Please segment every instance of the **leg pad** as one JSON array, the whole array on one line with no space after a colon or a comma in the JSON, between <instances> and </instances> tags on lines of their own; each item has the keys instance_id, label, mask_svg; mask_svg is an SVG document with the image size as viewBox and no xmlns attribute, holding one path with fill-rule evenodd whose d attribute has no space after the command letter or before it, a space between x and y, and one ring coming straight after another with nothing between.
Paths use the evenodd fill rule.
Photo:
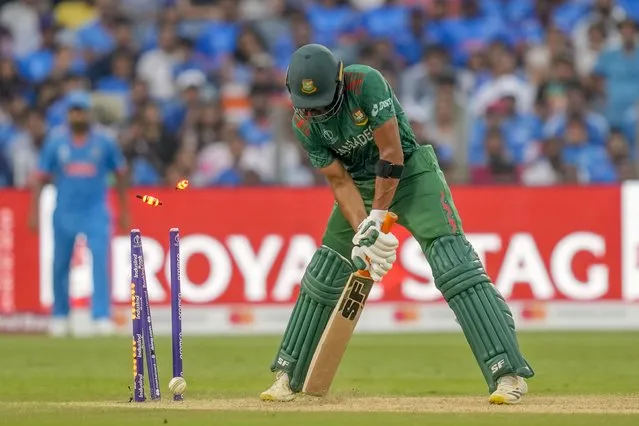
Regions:
<instances>
[{"instance_id":1,"label":"leg pad","mask_svg":"<svg viewBox=\"0 0 639 426\"><path fill-rule=\"evenodd\" d=\"M322 246L314 255L310 262L302 279L300 292L285 332L277 355L271 367L272 371L282 370L288 373L291 389L296 392L301 390L311 361L315 350L332 312L339 299L343 289L349 277L354 271L350 262L328 247Z\"/></svg>"},{"instance_id":2,"label":"leg pad","mask_svg":"<svg viewBox=\"0 0 639 426\"><path fill-rule=\"evenodd\" d=\"M435 239L428 249L426 255L432 268L436 285L455 314L482 372L491 392L495 390L497 378L507 374L516 374L522 377L531 377L535 374L520 352L515 332L515 325L511 312L504 299L495 288L487 275L479 258L469 242L461 235L452 235Z\"/></svg>"}]
</instances>

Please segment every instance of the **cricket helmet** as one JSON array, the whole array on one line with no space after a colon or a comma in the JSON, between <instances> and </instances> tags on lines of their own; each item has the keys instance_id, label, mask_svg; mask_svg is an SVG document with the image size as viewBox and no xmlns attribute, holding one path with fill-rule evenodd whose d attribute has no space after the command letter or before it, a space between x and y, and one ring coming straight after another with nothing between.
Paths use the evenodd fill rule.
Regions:
<instances>
[{"instance_id":1,"label":"cricket helmet","mask_svg":"<svg viewBox=\"0 0 639 426\"><path fill-rule=\"evenodd\" d=\"M325 121L332 117L340 108L344 97L344 77L342 61L338 61L330 50L320 44L309 44L301 47L293 53L287 72L286 85L291 97L294 109L300 116L314 122L320 122Z\"/></svg>"}]
</instances>

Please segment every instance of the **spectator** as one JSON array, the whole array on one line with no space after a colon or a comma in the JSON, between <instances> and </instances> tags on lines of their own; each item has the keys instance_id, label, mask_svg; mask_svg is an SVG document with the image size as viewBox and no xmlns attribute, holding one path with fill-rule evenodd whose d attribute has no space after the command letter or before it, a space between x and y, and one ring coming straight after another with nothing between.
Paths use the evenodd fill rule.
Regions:
<instances>
[{"instance_id":1,"label":"spectator","mask_svg":"<svg viewBox=\"0 0 639 426\"><path fill-rule=\"evenodd\" d=\"M556 137L563 137L566 131L567 123L570 118L578 118L583 121L586 127L589 141L600 146L605 145L609 130L607 121L603 116L589 109L588 104L588 99L585 90L577 80L569 84L567 88L567 104L565 110L554 114L548 121L544 129L545 138Z\"/></svg>"},{"instance_id":2,"label":"spectator","mask_svg":"<svg viewBox=\"0 0 639 426\"><path fill-rule=\"evenodd\" d=\"M271 96L272 92L270 87L256 86L251 89L250 97L252 105L252 116L247 120L241 124L238 130L240 135L247 146L256 146L266 144L272 142L272 130L269 118L269 112Z\"/></svg>"},{"instance_id":3,"label":"spectator","mask_svg":"<svg viewBox=\"0 0 639 426\"><path fill-rule=\"evenodd\" d=\"M192 70L198 70L206 74L210 71L214 71L211 67L211 62L204 56L195 50L195 46L193 40L185 37L179 37L178 40L176 54L176 61L173 67L173 76L174 78L185 71Z\"/></svg>"},{"instance_id":4,"label":"spectator","mask_svg":"<svg viewBox=\"0 0 639 426\"><path fill-rule=\"evenodd\" d=\"M484 143L486 162L483 166L476 166L471 169L471 179L473 183L482 184L518 183L519 178L517 169L507 152L501 130L497 127L493 127L488 129Z\"/></svg>"},{"instance_id":5,"label":"spectator","mask_svg":"<svg viewBox=\"0 0 639 426\"><path fill-rule=\"evenodd\" d=\"M41 110L45 111L45 116L48 108L61 96L62 90L58 80L50 78L44 81L39 85L37 87L37 93L35 98L34 103L35 108Z\"/></svg>"},{"instance_id":6,"label":"spectator","mask_svg":"<svg viewBox=\"0 0 639 426\"><path fill-rule=\"evenodd\" d=\"M522 173L522 184L529 186L550 186L559 184L564 180L565 168L562 157L563 142L558 138L551 138L541 143L541 155L533 161L527 165Z\"/></svg>"},{"instance_id":7,"label":"spectator","mask_svg":"<svg viewBox=\"0 0 639 426\"><path fill-rule=\"evenodd\" d=\"M357 17L354 10L349 6L347 1L343 0L320 0L310 4L306 11L306 16L310 23L316 43L322 44L330 48L335 48L339 45L343 45L348 44L355 31L357 23Z\"/></svg>"},{"instance_id":8,"label":"spectator","mask_svg":"<svg viewBox=\"0 0 639 426\"><path fill-rule=\"evenodd\" d=\"M457 14L451 13L452 4L450 0L432 0L430 3L430 7L427 8L427 22L424 28L424 31L427 38L431 43L442 44L446 41L446 32L449 18Z\"/></svg>"},{"instance_id":9,"label":"spectator","mask_svg":"<svg viewBox=\"0 0 639 426\"><path fill-rule=\"evenodd\" d=\"M139 115L135 118L123 135L122 144L125 157L130 165L131 173L131 180L134 185L142 185L153 186L163 184L164 176L178 149L177 139L163 126L159 109L152 102L142 108Z\"/></svg>"},{"instance_id":10,"label":"spectator","mask_svg":"<svg viewBox=\"0 0 639 426\"><path fill-rule=\"evenodd\" d=\"M9 98L15 95L25 95L27 91L27 82L19 75L14 62L9 58L0 57L0 98Z\"/></svg>"},{"instance_id":11,"label":"spectator","mask_svg":"<svg viewBox=\"0 0 639 426\"><path fill-rule=\"evenodd\" d=\"M159 35L159 44L158 48L147 52L143 54L137 66L137 76L148 84L151 96L155 99L165 101L174 97L176 92L173 71L178 61L178 40L175 26L168 24L161 27Z\"/></svg>"},{"instance_id":12,"label":"spectator","mask_svg":"<svg viewBox=\"0 0 639 426\"><path fill-rule=\"evenodd\" d=\"M180 93L179 97L165 104L163 113L165 125L169 131L176 134L182 130L183 123L188 116L195 116L199 111L202 99L202 92L206 84L206 78L204 74L197 70L189 70L180 74L176 80L176 86ZM196 121L192 119L192 124Z\"/></svg>"},{"instance_id":13,"label":"spectator","mask_svg":"<svg viewBox=\"0 0 639 426\"><path fill-rule=\"evenodd\" d=\"M51 69L45 78L53 80L63 80L68 74L83 75L86 68L85 64L82 58L78 56L71 46L59 44L55 46L53 53L53 61Z\"/></svg>"},{"instance_id":14,"label":"spectator","mask_svg":"<svg viewBox=\"0 0 639 426\"><path fill-rule=\"evenodd\" d=\"M229 144L225 141L229 141L238 136L235 128L227 123L221 124L215 138L211 133L211 139L205 142L205 144L199 152L194 173L191 178L192 183L196 186L205 186L213 184L221 173L231 167L233 163L233 159L230 151ZM185 144L191 147L199 144L199 130L196 126L190 127L184 137Z\"/></svg>"},{"instance_id":15,"label":"spectator","mask_svg":"<svg viewBox=\"0 0 639 426\"><path fill-rule=\"evenodd\" d=\"M78 29L76 32L75 40L77 48L81 51L86 62L90 64L107 55L114 49L116 44L115 35L118 26L123 25L128 25L128 21L124 19L118 14L119 0L95 0L96 18Z\"/></svg>"},{"instance_id":16,"label":"spectator","mask_svg":"<svg viewBox=\"0 0 639 426\"><path fill-rule=\"evenodd\" d=\"M96 18L96 10L93 4L93 0L63 0L54 7L54 14L56 22L65 28L71 30L75 30L87 24Z\"/></svg>"},{"instance_id":17,"label":"spectator","mask_svg":"<svg viewBox=\"0 0 639 426\"><path fill-rule=\"evenodd\" d=\"M554 59L559 57L564 54L570 54L570 48L569 41L565 34L557 27L550 27L546 33L544 43L535 45L528 49L525 59L526 67L526 71L531 82L540 82L548 78L552 64Z\"/></svg>"},{"instance_id":18,"label":"spectator","mask_svg":"<svg viewBox=\"0 0 639 426\"><path fill-rule=\"evenodd\" d=\"M15 187L21 188L25 188L31 185L34 172L36 171L39 152L43 145L47 130L43 112L36 110L28 110L23 114L23 119L19 120L19 131L13 136L13 140L9 141L8 157L13 173L13 183Z\"/></svg>"},{"instance_id":19,"label":"spectator","mask_svg":"<svg viewBox=\"0 0 639 426\"><path fill-rule=\"evenodd\" d=\"M301 13L293 13L291 17L288 30L282 33L276 40L273 47L273 55L275 59L277 68L282 72L286 70L291 55L298 48L306 44L313 42L312 31L310 24L305 15Z\"/></svg>"},{"instance_id":20,"label":"spectator","mask_svg":"<svg viewBox=\"0 0 639 426\"><path fill-rule=\"evenodd\" d=\"M533 100L533 90L529 83L525 81L516 74L516 59L512 51L508 50L504 45L495 46L493 55L490 59L491 63L492 77L480 87L471 101L470 109L472 114L479 116L483 115L486 110L487 106L504 97L511 96L515 98L518 111L523 113L527 113L531 111Z\"/></svg>"},{"instance_id":21,"label":"spectator","mask_svg":"<svg viewBox=\"0 0 639 426\"><path fill-rule=\"evenodd\" d=\"M622 43L621 47L613 47L603 52L599 58L594 70L594 74L602 79L607 99L606 110L606 117L613 127L620 126L625 112L639 97L639 79L635 78L639 71L639 51L636 41L636 23L630 19L624 19L619 25Z\"/></svg>"},{"instance_id":22,"label":"spectator","mask_svg":"<svg viewBox=\"0 0 639 426\"><path fill-rule=\"evenodd\" d=\"M42 42L40 47L31 53L22 57L17 63L20 74L25 80L31 83L39 83L50 76L56 63L56 58L58 68L61 67L59 54L60 50L64 50L64 46L56 46L56 35L59 28L55 22L49 17L41 19L40 26ZM70 48L67 48L68 58L65 62L65 72L75 65L78 71L82 71L82 64L73 63L73 54Z\"/></svg>"},{"instance_id":23,"label":"spectator","mask_svg":"<svg viewBox=\"0 0 639 426\"><path fill-rule=\"evenodd\" d=\"M38 0L17 0L6 4L0 9L0 24L7 28L12 36L13 48L13 53L16 57L20 58L38 50L41 44L40 27L40 13Z\"/></svg>"},{"instance_id":24,"label":"spectator","mask_svg":"<svg viewBox=\"0 0 639 426\"><path fill-rule=\"evenodd\" d=\"M222 66L223 61L230 57L233 53L235 49L238 35L240 31L240 27L237 21L237 6L233 0L222 0L220 3L220 17L208 23L203 29L197 39L195 46L196 50L212 61L216 69Z\"/></svg>"},{"instance_id":25,"label":"spectator","mask_svg":"<svg viewBox=\"0 0 639 426\"><path fill-rule=\"evenodd\" d=\"M540 95L547 103L549 114L561 113L565 111L567 102L567 97L568 87L578 80L578 75L571 55L567 54L562 54L553 59L549 77L540 83L539 88Z\"/></svg>"},{"instance_id":26,"label":"spectator","mask_svg":"<svg viewBox=\"0 0 639 426\"><path fill-rule=\"evenodd\" d=\"M452 49L454 62L457 66L466 64L469 57L473 52L485 48L489 42L499 39L505 38L507 34L503 25L499 17L490 15L483 12L481 8L478 0L462 0L461 5L461 17L449 20L444 29L443 41L448 47Z\"/></svg>"},{"instance_id":27,"label":"spectator","mask_svg":"<svg viewBox=\"0 0 639 426\"><path fill-rule=\"evenodd\" d=\"M95 84L95 90L101 92L109 94L114 94L124 96L130 92L134 75L134 57L126 50L115 51L112 57L111 64L111 71L108 76L103 77Z\"/></svg>"},{"instance_id":28,"label":"spectator","mask_svg":"<svg viewBox=\"0 0 639 426\"><path fill-rule=\"evenodd\" d=\"M131 90L128 99L128 103L126 109L126 115L128 119L138 114L151 100L149 92L148 86L145 81L139 79L135 79L132 84Z\"/></svg>"},{"instance_id":29,"label":"spectator","mask_svg":"<svg viewBox=\"0 0 639 426\"><path fill-rule=\"evenodd\" d=\"M250 26L246 26L241 29L238 38L237 45L234 52L233 59L234 66L233 73L234 79L237 83L250 85L253 79L252 72L254 59L261 57L267 57L269 62L270 58L265 40L255 29Z\"/></svg>"},{"instance_id":30,"label":"spectator","mask_svg":"<svg viewBox=\"0 0 639 426\"><path fill-rule=\"evenodd\" d=\"M378 38L388 38L393 39L406 31L403 29L409 29L410 11L405 5L401 4L396 0L384 0L381 4L372 7L362 13L360 18L361 24L368 37L375 39ZM420 34L424 27L420 27Z\"/></svg>"},{"instance_id":31,"label":"spectator","mask_svg":"<svg viewBox=\"0 0 639 426\"><path fill-rule=\"evenodd\" d=\"M260 178L255 170L244 164L246 158L245 153L245 144L239 133L234 133L228 142L228 146L231 157L231 165L221 172L212 184L220 186L258 185L262 183Z\"/></svg>"},{"instance_id":32,"label":"spectator","mask_svg":"<svg viewBox=\"0 0 639 426\"><path fill-rule=\"evenodd\" d=\"M426 112L434 100L436 88L436 80L440 74L449 69L450 64L445 50L439 46L430 46L425 48L423 57L421 62L410 67L405 71L401 78L401 100L402 104L406 110L420 116L425 116Z\"/></svg>"},{"instance_id":33,"label":"spectator","mask_svg":"<svg viewBox=\"0 0 639 426\"><path fill-rule=\"evenodd\" d=\"M598 58L605 47L607 40L607 36L606 27L603 22L595 22L588 28L587 37L587 43L583 43L577 46L575 57L576 59L577 69L580 75L585 77L591 75Z\"/></svg>"},{"instance_id":34,"label":"spectator","mask_svg":"<svg viewBox=\"0 0 639 426\"><path fill-rule=\"evenodd\" d=\"M426 15L422 9L416 8L411 8L409 12L408 22L406 26L406 31L394 31L394 43L396 51L402 59L404 64L410 66L419 62L421 58L424 46L433 40L429 39L427 32L424 30L427 26Z\"/></svg>"},{"instance_id":35,"label":"spectator","mask_svg":"<svg viewBox=\"0 0 639 426\"><path fill-rule=\"evenodd\" d=\"M610 132L606 145L609 157L618 174L621 174L626 165L630 165L631 169L634 168L633 161L633 152L623 134L620 130L615 129Z\"/></svg>"},{"instance_id":36,"label":"spectator","mask_svg":"<svg viewBox=\"0 0 639 426\"><path fill-rule=\"evenodd\" d=\"M220 141L222 136L223 120L222 113L218 105L213 104L209 104L201 107L195 117L194 122L185 127L182 138L182 145L198 152L208 145Z\"/></svg>"},{"instance_id":37,"label":"spectator","mask_svg":"<svg viewBox=\"0 0 639 426\"><path fill-rule=\"evenodd\" d=\"M569 118L566 126L565 139L565 143L562 156L566 164L576 167L578 174L579 183L608 183L617 181L617 175L614 166L610 160L605 147L597 144L590 140L587 126L582 117L574 116Z\"/></svg>"},{"instance_id":38,"label":"spectator","mask_svg":"<svg viewBox=\"0 0 639 426\"><path fill-rule=\"evenodd\" d=\"M17 95L13 95L13 96L6 98L3 103L5 112L0 118L0 151L6 151L9 147L11 142L19 131L19 123L22 122L21 118L24 117L28 109L28 105L23 98Z\"/></svg>"},{"instance_id":39,"label":"spectator","mask_svg":"<svg viewBox=\"0 0 639 426\"><path fill-rule=\"evenodd\" d=\"M437 81L437 92L432 110L427 114L427 118L424 124L423 132L425 137L436 149L440 156L440 160L445 158L449 162L454 163L455 169L455 176L450 176L453 180L458 182L463 180L465 176L468 162L467 155L467 136L466 132L467 118L464 110L464 106L455 95L455 75L448 73L439 77Z\"/></svg>"},{"instance_id":40,"label":"spectator","mask_svg":"<svg viewBox=\"0 0 639 426\"><path fill-rule=\"evenodd\" d=\"M579 20L572 34L572 42L577 52L582 52L587 51L590 43L590 38L589 33L592 26L596 24L600 26L602 31L606 36L607 41L611 46L620 43L621 39L619 29L619 23L623 21L628 15L622 6L615 4L615 0L595 0L591 12Z\"/></svg>"},{"instance_id":41,"label":"spectator","mask_svg":"<svg viewBox=\"0 0 639 426\"><path fill-rule=\"evenodd\" d=\"M97 59L91 66L89 70L89 76L92 82L96 82L100 79L109 76L113 68L113 61L115 56L125 53L135 62L138 59L139 49L133 35L132 22L124 16L115 18L113 33L113 45L110 52Z\"/></svg>"},{"instance_id":42,"label":"spectator","mask_svg":"<svg viewBox=\"0 0 639 426\"><path fill-rule=\"evenodd\" d=\"M458 80L459 89L465 100L475 95L478 89L491 78L491 76L485 51L476 51L471 54L468 61L467 67L458 72L459 76Z\"/></svg>"}]
</instances>

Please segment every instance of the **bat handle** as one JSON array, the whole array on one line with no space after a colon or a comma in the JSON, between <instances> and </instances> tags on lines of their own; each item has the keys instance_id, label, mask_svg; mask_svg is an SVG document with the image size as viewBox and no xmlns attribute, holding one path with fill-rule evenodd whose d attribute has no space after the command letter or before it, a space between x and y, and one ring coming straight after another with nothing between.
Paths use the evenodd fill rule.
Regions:
<instances>
[{"instance_id":1,"label":"bat handle","mask_svg":"<svg viewBox=\"0 0 639 426\"><path fill-rule=\"evenodd\" d=\"M385 217L383 222L381 226L381 231L384 233L389 233L394 225L398 220L398 216L392 212L388 212ZM369 271L365 270L361 270L357 272L364 277L370 277Z\"/></svg>"},{"instance_id":2,"label":"bat handle","mask_svg":"<svg viewBox=\"0 0 639 426\"><path fill-rule=\"evenodd\" d=\"M381 231L384 233L389 233L391 230L394 224L397 222L398 218L397 214L396 214L392 212L388 212L385 217L383 222L381 226Z\"/></svg>"}]
</instances>

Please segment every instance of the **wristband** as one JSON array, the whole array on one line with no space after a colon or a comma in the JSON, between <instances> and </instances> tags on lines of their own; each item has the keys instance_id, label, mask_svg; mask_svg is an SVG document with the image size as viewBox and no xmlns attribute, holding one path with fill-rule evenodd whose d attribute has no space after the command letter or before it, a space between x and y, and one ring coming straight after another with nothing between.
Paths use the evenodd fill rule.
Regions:
<instances>
[{"instance_id":1,"label":"wristband","mask_svg":"<svg viewBox=\"0 0 639 426\"><path fill-rule=\"evenodd\" d=\"M377 177L384 178L384 179L388 178L397 179L401 178L404 166L395 164L381 159L377 162L375 172Z\"/></svg>"}]
</instances>

